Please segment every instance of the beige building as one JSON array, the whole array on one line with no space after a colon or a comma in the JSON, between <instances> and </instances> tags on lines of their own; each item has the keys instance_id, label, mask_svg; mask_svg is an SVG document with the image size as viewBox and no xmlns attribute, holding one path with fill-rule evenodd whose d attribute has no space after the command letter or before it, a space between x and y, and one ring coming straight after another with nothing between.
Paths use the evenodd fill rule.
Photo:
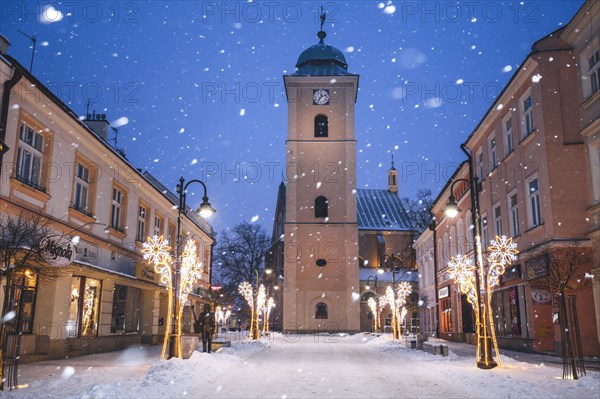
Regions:
<instances>
[{"instance_id":1,"label":"beige building","mask_svg":"<svg viewBox=\"0 0 600 399\"><path fill-rule=\"evenodd\" d=\"M167 311L166 290L158 284L158 276L143 260L141 253L142 244L148 236L162 235L173 244L176 235L177 197L147 173L142 173L132 166L123 155L107 143L109 125L104 115L89 115L83 120L13 58L7 54L7 41L0 35L0 96L2 103L0 118L0 139L9 149L1 158L0 213L3 220L9 215L15 217L38 214L48 221L47 226L55 237L61 237L55 243L66 251L72 249L75 255L62 264L43 261L32 263L14 277L8 306L17 313L9 333L22 334L20 349L21 359L53 358L121 348L130 344L156 343L162 339ZM210 287L211 250L214 243L214 234L211 225L192 212L183 217L183 234L196 242L198 254L204 265L204 273L188 304L199 304L208 300L205 293ZM185 328L189 331L191 316L188 306L184 319ZM4 279L0 299L4 300Z\"/></svg>"},{"instance_id":2,"label":"beige building","mask_svg":"<svg viewBox=\"0 0 600 399\"><path fill-rule=\"evenodd\" d=\"M428 228L418 237L413 246L414 247L419 279L418 280L418 287L419 297L421 301L419 313L420 328L420 332L429 336L435 337L438 333L437 306L437 296L436 287L437 278L435 272L435 230Z\"/></svg>"}]
</instances>

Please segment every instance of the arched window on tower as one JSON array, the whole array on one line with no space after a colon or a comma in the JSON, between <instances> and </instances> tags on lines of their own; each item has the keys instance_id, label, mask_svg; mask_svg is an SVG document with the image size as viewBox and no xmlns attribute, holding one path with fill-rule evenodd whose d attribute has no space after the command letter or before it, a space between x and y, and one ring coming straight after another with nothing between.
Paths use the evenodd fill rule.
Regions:
<instances>
[{"instance_id":1,"label":"arched window on tower","mask_svg":"<svg viewBox=\"0 0 600 399\"><path fill-rule=\"evenodd\" d=\"M315 218L327 218L328 216L328 202L327 198L323 196L320 196L315 199L315 203L314 207L315 211Z\"/></svg>"},{"instance_id":2,"label":"arched window on tower","mask_svg":"<svg viewBox=\"0 0 600 399\"><path fill-rule=\"evenodd\" d=\"M320 114L315 117L314 122L314 136L317 137L328 137L328 117L322 114Z\"/></svg>"},{"instance_id":3,"label":"arched window on tower","mask_svg":"<svg viewBox=\"0 0 600 399\"><path fill-rule=\"evenodd\" d=\"M324 302L320 302L316 305L315 314L315 318L318 319L327 319L328 317L328 309L327 304L323 303Z\"/></svg>"}]
</instances>

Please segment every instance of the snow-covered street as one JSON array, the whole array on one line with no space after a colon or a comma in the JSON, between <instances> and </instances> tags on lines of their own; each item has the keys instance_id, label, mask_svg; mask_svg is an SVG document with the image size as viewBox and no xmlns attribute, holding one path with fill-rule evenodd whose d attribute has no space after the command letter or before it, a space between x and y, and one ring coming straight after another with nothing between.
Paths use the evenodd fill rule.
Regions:
<instances>
[{"instance_id":1,"label":"snow-covered street","mask_svg":"<svg viewBox=\"0 0 600 399\"><path fill-rule=\"evenodd\" d=\"M567 381L560 379L562 372L560 367L520 362L507 357L502 358L503 366L489 371L477 369L471 356L458 355L452 352L448 357L435 356L421 351L405 349L399 342L391 340L389 336L308 335L304 336L274 334L271 338L264 338L259 342L232 342L232 346L212 354L194 353L190 360L159 361L159 347L146 347L56 361L47 361L21 365L19 382L24 388L4 393L7 398L41 397L50 398L74 397L79 398L165 397L280 398L310 397L348 398L352 397L395 398L431 397L460 398L541 398L545 397L586 398L597 398L600 390L600 373L591 371L579 381Z\"/></svg>"}]
</instances>

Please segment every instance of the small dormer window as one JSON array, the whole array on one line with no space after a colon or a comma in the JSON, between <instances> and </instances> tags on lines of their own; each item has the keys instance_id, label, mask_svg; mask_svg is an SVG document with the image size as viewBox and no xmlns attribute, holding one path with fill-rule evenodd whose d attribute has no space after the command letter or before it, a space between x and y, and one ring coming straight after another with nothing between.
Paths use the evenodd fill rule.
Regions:
<instances>
[{"instance_id":1,"label":"small dormer window","mask_svg":"<svg viewBox=\"0 0 600 399\"><path fill-rule=\"evenodd\" d=\"M315 117L314 124L314 136L317 137L328 137L328 120L327 116L320 114Z\"/></svg>"}]
</instances>

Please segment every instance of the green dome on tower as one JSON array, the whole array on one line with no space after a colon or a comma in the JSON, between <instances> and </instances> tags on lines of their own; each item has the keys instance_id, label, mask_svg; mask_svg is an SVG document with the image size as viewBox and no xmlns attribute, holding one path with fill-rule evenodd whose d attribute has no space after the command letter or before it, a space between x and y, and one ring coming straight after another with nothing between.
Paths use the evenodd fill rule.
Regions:
<instances>
[{"instance_id":1,"label":"green dome on tower","mask_svg":"<svg viewBox=\"0 0 600 399\"><path fill-rule=\"evenodd\" d=\"M319 31L317 35L320 39L319 43L308 48L301 53L296 64L297 71L293 75L328 76L351 75L347 70L347 65L346 60L342 52L338 49L323 42L327 34L323 31Z\"/></svg>"}]
</instances>

